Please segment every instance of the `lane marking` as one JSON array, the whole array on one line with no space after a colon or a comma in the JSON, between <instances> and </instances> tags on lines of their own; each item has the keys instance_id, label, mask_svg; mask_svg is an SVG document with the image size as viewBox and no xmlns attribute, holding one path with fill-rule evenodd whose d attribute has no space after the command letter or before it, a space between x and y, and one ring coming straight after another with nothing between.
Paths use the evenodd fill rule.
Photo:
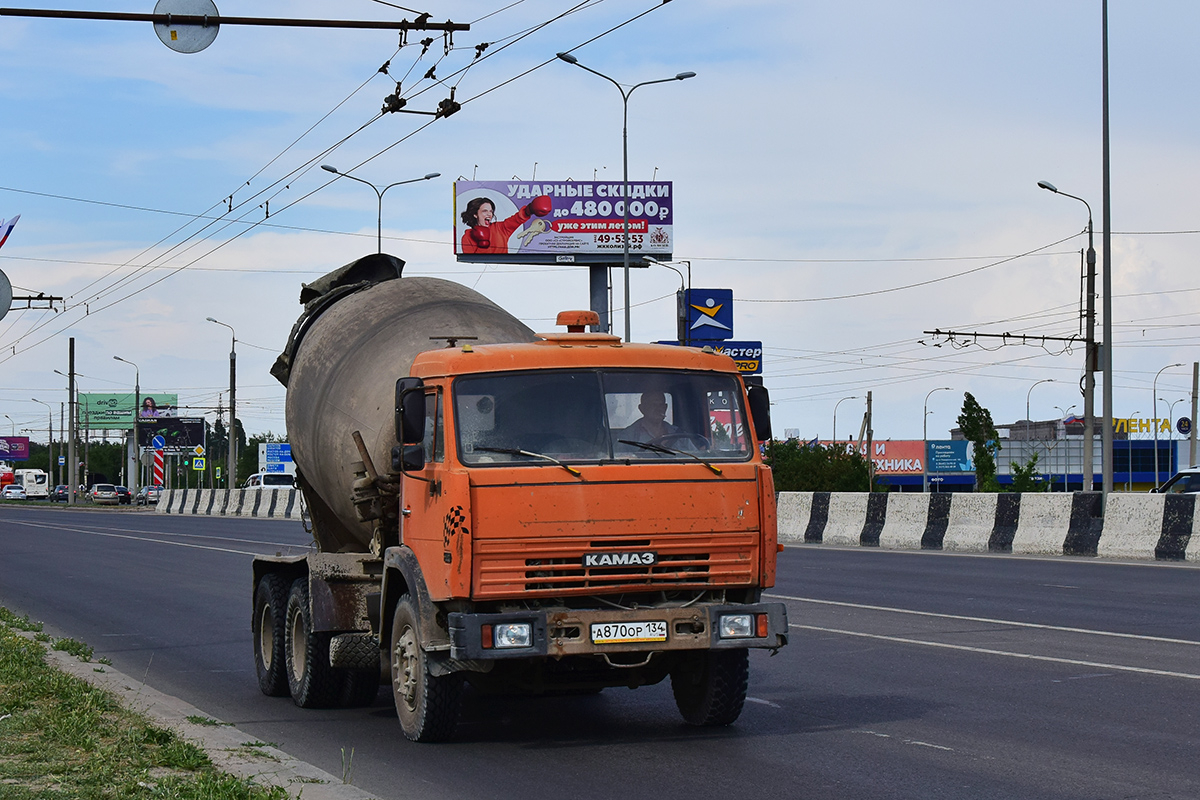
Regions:
<instances>
[{"instance_id":1,"label":"lane marking","mask_svg":"<svg viewBox=\"0 0 1200 800\"><path fill-rule=\"evenodd\" d=\"M1161 676L1200 680L1200 675L1195 674L1095 662L991 649L875 634L816 626L789 624L789 628L807 630L902 643L983 654L1096 668Z\"/></svg>"},{"instance_id":2,"label":"lane marking","mask_svg":"<svg viewBox=\"0 0 1200 800\"><path fill-rule=\"evenodd\" d=\"M887 739L898 738L898 740L905 744L926 747L951 752L956 752L953 748L917 740L905 739L899 738L889 734L871 730L860 730L854 732Z\"/></svg>"},{"instance_id":3,"label":"lane marking","mask_svg":"<svg viewBox=\"0 0 1200 800\"><path fill-rule=\"evenodd\" d=\"M744 699L748 702L764 705L774 708L784 708L781 705L767 700L748 696Z\"/></svg>"},{"instance_id":4,"label":"lane marking","mask_svg":"<svg viewBox=\"0 0 1200 800\"><path fill-rule=\"evenodd\" d=\"M770 594L764 596L797 602L844 607L953 620L1065 632L1175 644L1200 646L1200 641L1116 632L989 618L966 616L845 602Z\"/></svg>"},{"instance_id":5,"label":"lane marking","mask_svg":"<svg viewBox=\"0 0 1200 800\"><path fill-rule=\"evenodd\" d=\"M204 534L179 533L157 530L145 530L122 528L107 526L99 526L79 528L68 528L50 524L19 521L15 524L22 524L33 527L39 527L57 530L69 530L73 532L100 531L110 531L135 534L149 534L170 537L182 537L195 538L216 541L224 541L280 547L307 547L307 545L299 545L292 543L284 543L224 536L212 536Z\"/></svg>"},{"instance_id":6,"label":"lane marking","mask_svg":"<svg viewBox=\"0 0 1200 800\"><path fill-rule=\"evenodd\" d=\"M263 553L197 544L121 534L71 528L60 526L41 525L25 522L15 523L37 528L47 528L60 531L72 532L99 537L125 539L144 542L157 543L179 547L252 556L259 556Z\"/></svg>"}]
</instances>

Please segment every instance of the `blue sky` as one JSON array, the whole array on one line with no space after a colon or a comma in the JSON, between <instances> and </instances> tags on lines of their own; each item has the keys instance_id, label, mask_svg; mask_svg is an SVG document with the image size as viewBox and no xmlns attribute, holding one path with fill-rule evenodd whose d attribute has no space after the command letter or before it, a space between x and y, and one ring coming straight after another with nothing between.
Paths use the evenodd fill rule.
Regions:
<instances>
[{"instance_id":1,"label":"blue sky","mask_svg":"<svg viewBox=\"0 0 1200 800\"><path fill-rule=\"evenodd\" d=\"M1031 417L1044 420L1081 403L1082 348L935 348L922 331L933 328L1068 336L1078 332L1079 258L1087 212L1080 203L1035 188L1040 179L1088 199L1101 222L1100 7L1099 0L992 4L951 2L587 2L543 28L531 29L576 7L568 2L498 2L424 6L435 18L473 23L446 54L440 37L424 57L386 32L224 27L208 50L185 56L164 48L147 24L0 18L0 218L23 215L0 260L18 294L43 292L69 298L62 312L17 311L0 321L0 406L20 428L44 425L43 400L64 401L68 335L76 337L81 389L118 392L133 378L113 354L138 363L144 389L177 392L185 405L214 406L227 381L228 330L204 321L209 315L235 326L239 343L239 414L250 431L283 431L283 389L266 373L297 315L299 285L374 249L377 198L366 188L317 169L324 162L380 184L440 171L442 178L393 189L384 200L385 249L408 261L407 274L437 275L472 285L537 329L550 329L557 310L587 306L587 270L539 267L481 268L455 262L451 247L451 183L455 178L620 180L621 100L611 84L552 58L563 49L626 85L694 70L696 79L638 89L629 105L630 177L674 180L676 258L690 260L694 285L734 289L737 338L763 340L777 428L827 437L836 401L873 392L876 438L920 438L924 396L935 386L954 388L930 399L929 434L945 436L968 390L1003 423L1023 418L1032 387ZM1200 5L1183 2L1129 3L1110 2L1115 416L1151 416L1154 373L1179 361L1158 380L1158 396L1169 402L1188 396L1197 346L1200 222L1193 186L1200 162L1192 32L1200 28ZM654 268L633 274L632 334L644 342L669 337L673 330L675 272ZM224 15L393 19L405 13L375 2L222 2ZM376 70L387 59L416 108L432 108L454 82L462 112L422 129L429 118L395 113L370 123L395 84ZM238 224L203 227L196 215L221 216L232 194ZM857 428L861 400L839 408L839 432ZM150 12L150 7L95 1L69 8ZM485 41L487 57L451 79ZM420 78L434 62L438 86Z\"/></svg>"}]
</instances>

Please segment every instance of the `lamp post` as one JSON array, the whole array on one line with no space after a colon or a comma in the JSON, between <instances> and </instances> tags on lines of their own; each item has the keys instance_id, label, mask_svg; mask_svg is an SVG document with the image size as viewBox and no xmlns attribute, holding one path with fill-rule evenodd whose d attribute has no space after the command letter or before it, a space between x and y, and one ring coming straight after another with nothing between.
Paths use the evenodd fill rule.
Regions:
<instances>
[{"instance_id":1,"label":"lamp post","mask_svg":"<svg viewBox=\"0 0 1200 800\"><path fill-rule=\"evenodd\" d=\"M686 286L683 281L683 274L669 263L646 255L642 258L648 262L662 266L677 272L681 278L681 293L677 300L677 336L682 346L690 346L690 332L687 326L687 317L685 303L687 295L687 290L691 290L691 265L690 260L681 260L675 263L685 264L687 271Z\"/></svg>"},{"instance_id":2,"label":"lamp post","mask_svg":"<svg viewBox=\"0 0 1200 800\"><path fill-rule=\"evenodd\" d=\"M385 186L382 190L373 184L363 179L339 171L336 167L326 164L320 168L339 176L345 177L369 186L376 192L378 199L377 232L377 252L382 254L382 201L384 193L392 187L432 179L440 176L440 173L429 173L421 177L397 182Z\"/></svg>"},{"instance_id":3,"label":"lamp post","mask_svg":"<svg viewBox=\"0 0 1200 800\"><path fill-rule=\"evenodd\" d=\"M836 430L836 419L837 409L841 402L851 399L859 399L859 396L850 396L839 399L835 405L833 412L833 418L832 423L833 431L832 440L836 446L837 441Z\"/></svg>"},{"instance_id":4,"label":"lamp post","mask_svg":"<svg viewBox=\"0 0 1200 800\"><path fill-rule=\"evenodd\" d=\"M1064 492L1068 490L1069 478L1069 448L1064 447L1063 453L1064 467ZM1059 419L1064 428L1064 441L1066 441L1065 434L1065 419L1076 406L1072 405L1064 410L1062 407L1054 406L1060 413Z\"/></svg>"},{"instance_id":5,"label":"lamp post","mask_svg":"<svg viewBox=\"0 0 1200 800\"><path fill-rule=\"evenodd\" d=\"M47 406L48 412L48 475L54 475L53 429L52 406L48 403L31 398L33 402Z\"/></svg>"},{"instance_id":6,"label":"lamp post","mask_svg":"<svg viewBox=\"0 0 1200 800\"><path fill-rule=\"evenodd\" d=\"M207 321L229 328L231 333L230 370L230 423L227 431L228 439L228 455L226 488L235 488L236 482L237 439L236 434L236 334L232 326L210 317L206 317Z\"/></svg>"},{"instance_id":7,"label":"lamp post","mask_svg":"<svg viewBox=\"0 0 1200 800\"><path fill-rule=\"evenodd\" d=\"M1048 181L1039 181L1037 185L1041 188L1082 202L1088 210L1088 247L1086 257L1087 270L1086 279L1085 338L1084 407L1084 435L1083 456L1085 477L1082 487L1084 491L1090 491L1094 482L1094 412L1095 372L1098 366L1095 339L1095 278L1096 256L1093 241L1093 219L1090 204L1081 198L1061 191ZM1111 455L1111 447L1107 452Z\"/></svg>"},{"instance_id":8,"label":"lamp post","mask_svg":"<svg viewBox=\"0 0 1200 800\"><path fill-rule=\"evenodd\" d=\"M9 420L11 427L11 434L14 438L16 435L15 423L12 419L8 414L4 414L4 417Z\"/></svg>"},{"instance_id":9,"label":"lamp post","mask_svg":"<svg viewBox=\"0 0 1200 800\"><path fill-rule=\"evenodd\" d=\"M1050 382L1054 382L1054 379L1043 379L1034 383L1027 392L1026 417L1026 436L1025 440L1027 449L1032 450L1030 432L1030 395L1033 388L1042 383ZM1026 454L1026 461L1028 461L1029 456Z\"/></svg>"},{"instance_id":10,"label":"lamp post","mask_svg":"<svg viewBox=\"0 0 1200 800\"><path fill-rule=\"evenodd\" d=\"M929 398L934 392L942 390L951 390L951 387L939 387L931 390L927 393L924 403L923 420L923 452L922 456L923 478L923 492L928 492L928 454L927 425L928 405Z\"/></svg>"},{"instance_id":11,"label":"lamp post","mask_svg":"<svg viewBox=\"0 0 1200 800\"><path fill-rule=\"evenodd\" d=\"M140 384L140 369L138 365L119 356L113 355L113 359L135 367L135 398L132 433L133 437L133 445L134 461L130 489L135 497L139 489L140 468L141 464L139 436L139 420L141 413Z\"/></svg>"},{"instance_id":12,"label":"lamp post","mask_svg":"<svg viewBox=\"0 0 1200 800\"><path fill-rule=\"evenodd\" d=\"M1155 488L1160 488L1159 471L1158 446L1158 429L1159 427L1157 415L1157 380L1163 371L1171 368L1184 366L1181 362L1163 367L1159 370L1154 379L1152 386L1152 400L1154 400L1152 418L1152 426L1154 433L1154 456Z\"/></svg>"},{"instance_id":13,"label":"lamp post","mask_svg":"<svg viewBox=\"0 0 1200 800\"><path fill-rule=\"evenodd\" d=\"M625 342L631 341L630 298L629 231L628 203L629 195L627 134L628 102L633 91L642 86L663 83L695 77L697 73L689 71L677 73L674 77L647 81L636 84L626 91L618 82L606 75L579 63L577 58L570 53L560 52L556 56L565 62L579 67L612 83L622 95L623 105L623 188L622 192L623 226L623 260L624 282L625 324Z\"/></svg>"}]
</instances>

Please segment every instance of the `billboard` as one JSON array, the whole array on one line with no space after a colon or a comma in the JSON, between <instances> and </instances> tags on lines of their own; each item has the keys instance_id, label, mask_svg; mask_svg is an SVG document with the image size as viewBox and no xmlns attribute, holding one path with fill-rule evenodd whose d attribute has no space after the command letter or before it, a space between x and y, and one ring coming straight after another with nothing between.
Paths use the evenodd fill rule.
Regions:
<instances>
[{"instance_id":1,"label":"billboard","mask_svg":"<svg viewBox=\"0 0 1200 800\"><path fill-rule=\"evenodd\" d=\"M971 443L964 440L932 440L927 442L927 457L928 471L932 473L969 473L974 471Z\"/></svg>"},{"instance_id":2,"label":"billboard","mask_svg":"<svg viewBox=\"0 0 1200 800\"><path fill-rule=\"evenodd\" d=\"M25 436L0 436L0 461L21 461L28 460L29 456L29 438Z\"/></svg>"},{"instance_id":3,"label":"billboard","mask_svg":"<svg viewBox=\"0 0 1200 800\"><path fill-rule=\"evenodd\" d=\"M618 263L624 258L624 182L527 182L515 181L457 181L454 185L454 247L459 261L511 261L515 263ZM629 182L629 250L631 255L646 254L668 259L672 253L673 191L671 182Z\"/></svg>"},{"instance_id":4,"label":"billboard","mask_svg":"<svg viewBox=\"0 0 1200 800\"><path fill-rule=\"evenodd\" d=\"M871 442L872 452L871 457L876 475L923 475L922 452L924 448L923 440L883 440ZM834 443L822 440L821 445L829 446L833 444L844 447L851 451L856 449L866 457L866 443L842 442Z\"/></svg>"},{"instance_id":5,"label":"billboard","mask_svg":"<svg viewBox=\"0 0 1200 800\"><path fill-rule=\"evenodd\" d=\"M204 418L160 417L158 418L142 418L139 422L138 438L140 447L151 447L153 438L161 435L165 441L164 451L172 453L179 453L191 451L198 445L205 446Z\"/></svg>"},{"instance_id":6,"label":"billboard","mask_svg":"<svg viewBox=\"0 0 1200 800\"><path fill-rule=\"evenodd\" d=\"M138 399L134 392L113 393L79 392L78 397L79 419L81 424L93 429L132 430L134 409ZM157 418L177 416L178 394L170 393L152 392L140 394L141 412L138 425Z\"/></svg>"}]
</instances>

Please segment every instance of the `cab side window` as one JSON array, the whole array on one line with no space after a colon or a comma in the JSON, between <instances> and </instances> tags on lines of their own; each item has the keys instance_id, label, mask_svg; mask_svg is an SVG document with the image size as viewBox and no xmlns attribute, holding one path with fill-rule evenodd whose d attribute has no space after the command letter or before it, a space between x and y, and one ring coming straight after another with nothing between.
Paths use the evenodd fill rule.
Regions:
<instances>
[{"instance_id":1,"label":"cab side window","mask_svg":"<svg viewBox=\"0 0 1200 800\"><path fill-rule=\"evenodd\" d=\"M423 440L424 453L426 462L444 462L444 419L441 412L442 404L442 392L441 387L437 387L434 391L425 395L425 428Z\"/></svg>"}]
</instances>

